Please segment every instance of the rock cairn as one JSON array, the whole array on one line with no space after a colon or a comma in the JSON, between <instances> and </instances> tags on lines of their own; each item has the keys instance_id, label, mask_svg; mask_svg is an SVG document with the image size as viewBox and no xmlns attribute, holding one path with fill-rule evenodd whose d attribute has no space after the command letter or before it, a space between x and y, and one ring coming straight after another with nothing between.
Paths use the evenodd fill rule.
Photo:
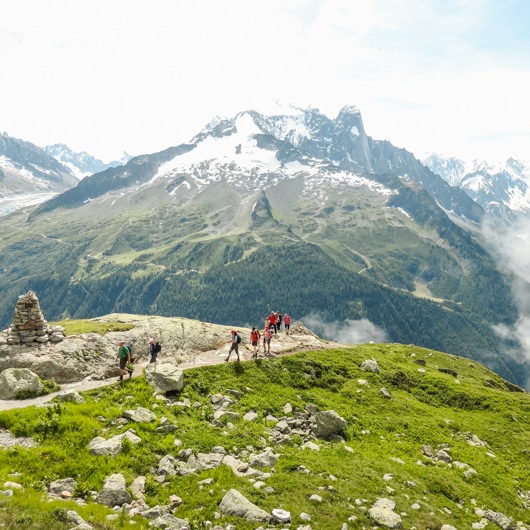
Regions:
<instances>
[{"instance_id":1,"label":"rock cairn","mask_svg":"<svg viewBox=\"0 0 530 530\"><path fill-rule=\"evenodd\" d=\"M65 337L64 330L61 326L56 326L50 327L44 317L36 294L32 291L28 291L25 295L20 295L15 307L13 321L7 332L7 344L14 344L45 343L49 341L56 342L62 341Z\"/></svg>"}]
</instances>

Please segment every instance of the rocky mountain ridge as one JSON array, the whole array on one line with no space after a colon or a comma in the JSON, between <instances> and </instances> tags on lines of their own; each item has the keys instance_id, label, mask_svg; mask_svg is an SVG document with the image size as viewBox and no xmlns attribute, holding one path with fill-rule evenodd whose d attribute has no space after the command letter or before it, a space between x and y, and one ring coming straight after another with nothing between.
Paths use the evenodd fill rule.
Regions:
<instances>
[{"instance_id":1,"label":"rocky mountain ridge","mask_svg":"<svg viewBox=\"0 0 530 530\"><path fill-rule=\"evenodd\" d=\"M476 160L470 165L459 159L434 154L421 161L428 167L453 186L460 188L468 194L475 202L479 204L490 214L509 223L526 216L530 213L530 164L524 161L511 158L502 163L493 164L483 161Z\"/></svg>"}]
</instances>

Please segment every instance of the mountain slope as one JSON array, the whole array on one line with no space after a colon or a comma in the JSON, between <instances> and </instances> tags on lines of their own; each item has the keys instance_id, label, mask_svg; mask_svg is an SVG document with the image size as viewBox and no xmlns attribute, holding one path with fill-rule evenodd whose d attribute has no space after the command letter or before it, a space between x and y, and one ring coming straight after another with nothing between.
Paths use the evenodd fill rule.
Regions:
<instances>
[{"instance_id":1,"label":"mountain slope","mask_svg":"<svg viewBox=\"0 0 530 530\"><path fill-rule=\"evenodd\" d=\"M370 319L390 341L415 343L481 360L510 380L524 386L529 369L524 360L516 360L503 353L508 346L493 332L493 324L511 325L518 318L507 277L503 276L481 244L478 227L485 212L462 191L453 188L403 150L367 137L358 109L346 106L333 121L314 110L291 109L286 114L265 116L254 111L241 112L232 119L216 119L187 144L134 158L124 165L84 178L77 186L28 212L22 212L0 222L0 286L6 295L0 309L0 322L7 326L13 302L21 292L34 289L51 318L82 317L119 311L192 317L219 323L258 324L270 310L286 311L298 318L313 312L326 322Z\"/></svg>"}]
</instances>

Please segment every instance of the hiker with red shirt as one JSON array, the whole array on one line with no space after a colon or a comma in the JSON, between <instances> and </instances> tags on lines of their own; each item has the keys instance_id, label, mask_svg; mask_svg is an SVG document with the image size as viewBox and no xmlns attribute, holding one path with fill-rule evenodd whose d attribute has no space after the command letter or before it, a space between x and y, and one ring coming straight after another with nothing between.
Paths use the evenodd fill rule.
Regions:
<instances>
[{"instance_id":1,"label":"hiker with red shirt","mask_svg":"<svg viewBox=\"0 0 530 530\"><path fill-rule=\"evenodd\" d=\"M270 327L272 327L272 329L275 335L277 334L277 317L275 312L271 312L268 317L268 319L270 323Z\"/></svg>"},{"instance_id":2,"label":"hiker with red shirt","mask_svg":"<svg viewBox=\"0 0 530 530\"><path fill-rule=\"evenodd\" d=\"M286 313L284 314L283 320L285 328L285 331L287 335L289 334L291 319L291 317Z\"/></svg>"},{"instance_id":3,"label":"hiker with red shirt","mask_svg":"<svg viewBox=\"0 0 530 530\"><path fill-rule=\"evenodd\" d=\"M251 331L250 337L252 346L253 346L253 353L252 357L254 358L258 358L258 353L260 336L260 332L254 326Z\"/></svg>"},{"instance_id":4,"label":"hiker with red shirt","mask_svg":"<svg viewBox=\"0 0 530 530\"><path fill-rule=\"evenodd\" d=\"M270 344L272 336L272 332L270 327L265 327L263 334L263 344L264 354L268 353L268 354L272 353L270 351Z\"/></svg>"}]
</instances>

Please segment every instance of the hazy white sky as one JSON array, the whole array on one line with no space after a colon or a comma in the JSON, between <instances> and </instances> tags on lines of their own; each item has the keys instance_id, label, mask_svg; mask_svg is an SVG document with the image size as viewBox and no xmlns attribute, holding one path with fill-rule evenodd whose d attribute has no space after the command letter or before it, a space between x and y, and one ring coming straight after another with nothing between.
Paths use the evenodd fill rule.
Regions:
<instances>
[{"instance_id":1,"label":"hazy white sky","mask_svg":"<svg viewBox=\"0 0 530 530\"><path fill-rule=\"evenodd\" d=\"M214 115L231 116L274 98L302 107L315 106L332 119L345 104L355 104L361 111L367 133L375 139L385 139L422 157L426 151L496 161L511 156L530 160L530 1L524 0L239 0L1 0L0 9L0 131L42 146L60 142L108 161L126 151L132 154L151 153L190 140Z\"/></svg>"}]
</instances>

